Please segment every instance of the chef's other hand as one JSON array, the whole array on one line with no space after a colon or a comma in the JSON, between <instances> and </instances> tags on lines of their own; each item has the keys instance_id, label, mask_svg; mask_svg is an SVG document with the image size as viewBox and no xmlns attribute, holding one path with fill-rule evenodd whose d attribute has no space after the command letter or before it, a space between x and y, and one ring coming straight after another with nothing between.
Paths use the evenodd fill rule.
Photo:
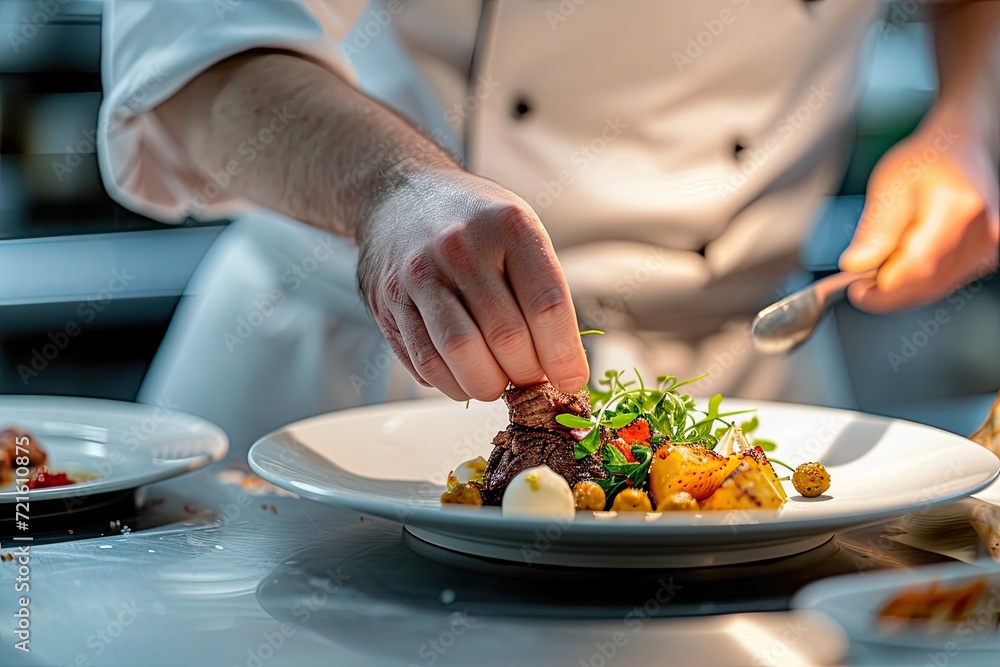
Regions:
<instances>
[{"instance_id":1,"label":"chef's other hand","mask_svg":"<svg viewBox=\"0 0 1000 667\"><path fill-rule=\"evenodd\" d=\"M473 175L457 167L412 170L373 206L359 228L359 286L388 342L414 378L423 384L435 386L454 400L492 400L499 397L509 382L522 386L547 379L563 391L574 392L584 388L589 373L570 293L547 234L535 213L525 201L493 182Z\"/></svg>"},{"instance_id":2,"label":"chef's other hand","mask_svg":"<svg viewBox=\"0 0 1000 667\"><path fill-rule=\"evenodd\" d=\"M876 313L897 311L933 303L968 283L987 275L997 268L1000 225L998 218L998 173L988 150L982 143L967 140L948 127L931 125L894 147L877 165L869 181L865 209L851 245L840 258L842 270L856 272L878 269L875 280L856 282L849 291L850 300L859 308Z\"/></svg>"}]
</instances>

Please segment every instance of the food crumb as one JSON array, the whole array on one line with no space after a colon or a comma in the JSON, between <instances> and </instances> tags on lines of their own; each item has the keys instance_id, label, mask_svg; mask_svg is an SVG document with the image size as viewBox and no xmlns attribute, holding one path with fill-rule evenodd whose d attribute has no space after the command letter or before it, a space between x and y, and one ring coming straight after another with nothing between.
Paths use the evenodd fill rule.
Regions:
<instances>
[{"instance_id":1,"label":"food crumb","mask_svg":"<svg viewBox=\"0 0 1000 667\"><path fill-rule=\"evenodd\" d=\"M261 509L265 511L266 511L268 506L267 505L266 503L262 503L261 505Z\"/></svg>"},{"instance_id":2,"label":"food crumb","mask_svg":"<svg viewBox=\"0 0 1000 667\"><path fill-rule=\"evenodd\" d=\"M2 553L4 554L0 554L0 561L7 562L13 561L13 557L14 558L12 553Z\"/></svg>"},{"instance_id":3,"label":"food crumb","mask_svg":"<svg viewBox=\"0 0 1000 667\"><path fill-rule=\"evenodd\" d=\"M363 516L359 516L359 522L361 522L363 523L365 519L364 518Z\"/></svg>"},{"instance_id":4,"label":"food crumb","mask_svg":"<svg viewBox=\"0 0 1000 667\"><path fill-rule=\"evenodd\" d=\"M274 505L270 505L269 508L272 514L278 515L277 514L277 509Z\"/></svg>"}]
</instances>

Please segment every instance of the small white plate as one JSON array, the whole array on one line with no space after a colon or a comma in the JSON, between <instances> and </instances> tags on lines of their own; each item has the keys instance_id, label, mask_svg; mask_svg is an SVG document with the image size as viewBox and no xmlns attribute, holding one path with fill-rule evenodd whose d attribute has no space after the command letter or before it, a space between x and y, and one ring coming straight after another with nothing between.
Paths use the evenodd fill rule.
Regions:
<instances>
[{"instance_id":1,"label":"small white plate","mask_svg":"<svg viewBox=\"0 0 1000 667\"><path fill-rule=\"evenodd\" d=\"M87 497L102 493L129 489L166 479L220 460L228 450L228 439L220 428L202 419L163 407L115 401L67 397L33 396L0 396L0 430L11 427L26 431L41 445L48 455L46 465L52 470L90 478L72 485L30 490L30 502ZM17 496L13 482L0 486L0 505L16 503Z\"/></svg>"},{"instance_id":2,"label":"small white plate","mask_svg":"<svg viewBox=\"0 0 1000 667\"><path fill-rule=\"evenodd\" d=\"M703 567L782 557L820 545L838 530L935 506L972 494L989 484L1000 473L1000 458L962 437L923 425L847 411L770 402L727 400L726 409L758 408L759 436L780 443L773 455L790 464L818 460L829 468L833 484L826 495L811 500L800 497L786 484L791 500L778 512L677 512L616 516L611 513L580 513L570 522L504 518L497 507L441 506L439 499L448 472L463 460L490 453L492 437L509 423L504 403L473 403L469 409L444 399L386 404L334 413L292 424L261 439L248 452L252 469L270 482L310 499L402 522L416 536L437 545L475 555L523 562L593 567Z\"/></svg>"},{"instance_id":3,"label":"small white plate","mask_svg":"<svg viewBox=\"0 0 1000 667\"><path fill-rule=\"evenodd\" d=\"M957 588L982 579L987 585L985 610L995 612L1000 608L1000 565L989 562L979 564L949 563L912 569L871 572L834 577L810 584L797 593L791 604L793 609L820 610L843 628L851 640L880 644L928 649L948 649L951 656L962 650L1000 650L1000 636L993 620L978 615L951 625L933 627L925 626L922 622L892 623L879 622L878 613L891 600L906 589L923 590L935 582L946 588Z\"/></svg>"},{"instance_id":4,"label":"small white plate","mask_svg":"<svg viewBox=\"0 0 1000 667\"><path fill-rule=\"evenodd\" d=\"M974 495L975 498L997 505L1000 505L1000 480L996 480L986 488Z\"/></svg>"}]
</instances>

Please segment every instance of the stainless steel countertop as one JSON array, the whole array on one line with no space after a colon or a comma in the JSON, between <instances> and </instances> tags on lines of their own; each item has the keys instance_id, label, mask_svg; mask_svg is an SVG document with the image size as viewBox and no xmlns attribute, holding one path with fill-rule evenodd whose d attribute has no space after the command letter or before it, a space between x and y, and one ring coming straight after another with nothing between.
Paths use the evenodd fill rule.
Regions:
<instances>
[{"instance_id":1,"label":"stainless steel countertop","mask_svg":"<svg viewBox=\"0 0 1000 667\"><path fill-rule=\"evenodd\" d=\"M707 570L663 572L566 572L493 563L452 555L406 537L398 524L240 484L244 474L222 464L147 488L140 495L137 516L129 517L130 503L98 511L87 520L98 527L63 529L30 547L31 653L15 650L12 632L18 562L0 562L0 665L244 665L407 665L508 664L591 665L612 664L600 652L618 632L627 643L613 655L613 665L670 664L664 657L696 649L703 665L729 651L721 640L736 611L781 614L793 592L809 581L832 574L944 561L949 559L888 540L885 524L852 531L813 551L776 563ZM859 664L924 664L927 653L884 652L853 646L850 660ZM666 586L671 600L638 617L629 611L645 607Z\"/></svg>"}]
</instances>

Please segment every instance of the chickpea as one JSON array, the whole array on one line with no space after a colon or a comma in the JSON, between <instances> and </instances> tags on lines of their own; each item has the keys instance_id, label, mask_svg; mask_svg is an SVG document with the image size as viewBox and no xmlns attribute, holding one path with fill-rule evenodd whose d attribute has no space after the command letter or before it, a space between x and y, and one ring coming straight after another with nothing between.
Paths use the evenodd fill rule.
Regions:
<instances>
[{"instance_id":1,"label":"chickpea","mask_svg":"<svg viewBox=\"0 0 1000 667\"><path fill-rule=\"evenodd\" d=\"M596 483L592 481L581 481L574 485L573 492L575 507L578 511L583 510L598 511L603 510L606 504L606 495L602 488Z\"/></svg>"},{"instance_id":2,"label":"chickpea","mask_svg":"<svg viewBox=\"0 0 1000 667\"><path fill-rule=\"evenodd\" d=\"M670 511L687 511L700 509L697 502L688 492L678 492L666 498L658 504L657 511L661 512Z\"/></svg>"},{"instance_id":3,"label":"chickpea","mask_svg":"<svg viewBox=\"0 0 1000 667\"><path fill-rule=\"evenodd\" d=\"M797 467L793 475L792 482L795 489L804 497L816 497L824 493L829 489L831 481L830 475L823 465L817 462L805 463Z\"/></svg>"},{"instance_id":4,"label":"chickpea","mask_svg":"<svg viewBox=\"0 0 1000 667\"><path fill-rule=\"evenodd\" d=\"M619 493L615 498L612 508L614 512L652 512L652 506L649 498L646 493L639 489L631 488L627 488Z\"/></svg>"}]
</instances>

